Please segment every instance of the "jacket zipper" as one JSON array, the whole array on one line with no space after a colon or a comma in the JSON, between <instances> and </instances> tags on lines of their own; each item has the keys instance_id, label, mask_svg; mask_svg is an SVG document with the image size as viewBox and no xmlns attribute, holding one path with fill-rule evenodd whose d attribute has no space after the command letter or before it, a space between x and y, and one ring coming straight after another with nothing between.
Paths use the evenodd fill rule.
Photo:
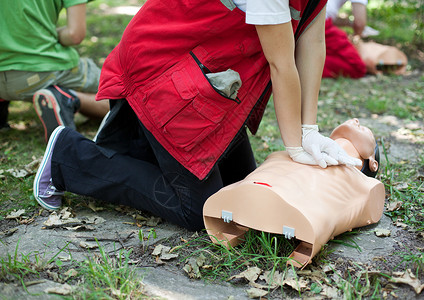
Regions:
<instances>
[{"instance_id":1,"label":"jacket zipper","mask_svg":"<svg viewBox=\"0 0 424 300\"><path fill-rule=\"evenodd\" d=\"M211 73L211 71L205 66L201 63L199 59L195 56L193 52L191 50L190 54L193 58L201 70L204 76L209 83L212 88L219 94L223 97L227 99L235 102L238 104L241 102L239 98L237 97L234 99L231 98L224 95L217 89L213 86L209 79L206 75L205 70L207 73Z\"/></svg>"}]
</instances>

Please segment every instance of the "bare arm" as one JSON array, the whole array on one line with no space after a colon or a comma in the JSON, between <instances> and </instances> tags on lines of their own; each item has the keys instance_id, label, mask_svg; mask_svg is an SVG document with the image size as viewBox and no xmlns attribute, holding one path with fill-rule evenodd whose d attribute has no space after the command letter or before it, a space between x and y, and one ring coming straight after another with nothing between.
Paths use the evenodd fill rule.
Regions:
<instances>
[{"instance_id":1,"label":"bare arm","mask_svg":"<svg viewBox=\"0 0 424 300\"><path fill-rule=\"evenodd\" d=\"M281 135L285 146L296 147L301 147L301 92L299 76L296 68L294 56L294 39L292 27L290 22L276 25L256 25L256 29L266 58L270 66L274 104L278 123Z\"/></svg>"},{"instance_id":2,"label":"bare arm","mask_svg":"<svg viewBox=\"0 0 424 300\"><path fill-rule=\"evenodd\" d=\"M77 45L81 43L85 37L86 33L86 4L80 4L67 8L67 25L63 27L57 28L58 35L59 41L62 45L66 46Z\"/></svg>"},{"instance_id":3,"label":"bare arm","mask_svg":"<svg viewBox=\"0 0 424 300\"><path fill-rule=\"evenodd\" d=\"M367 19L367 14L366 7L364 4L358 3L352 3L352 13L354 18L352 28L353 26L354 34L357 35L361 35L366 25Z\"/></svg>"},{"instance_id":4,"label":"bare arm","mask_svg":"<svg viewBox=\"0 0 424 300\"><path fill-rule=\"evenodd\" d=\"M339 27L350 27L354 30L354 35L361 35L366 25L367 20L367 16L366 7L364 4L360 3L352 3L352 8L353 22L349 20L350 19L346 17L344 18L338 17L334 20L333 24Z\"/></svg>"},{"instance_id":5,"label":"bare arm","mask_svg":"<svg viewBox=\"0 0 424 300\"><path fill-rule=\"evenodd\" d=\"M297 43L295 52L296 64L299 73L301 88L301 99L302 107L301 112L302 124L315 124L316 122L318 97L321 81L326 49L325 48L325 8L316 18L309 28L301 35Z\"/></svg>"}]
</instances>

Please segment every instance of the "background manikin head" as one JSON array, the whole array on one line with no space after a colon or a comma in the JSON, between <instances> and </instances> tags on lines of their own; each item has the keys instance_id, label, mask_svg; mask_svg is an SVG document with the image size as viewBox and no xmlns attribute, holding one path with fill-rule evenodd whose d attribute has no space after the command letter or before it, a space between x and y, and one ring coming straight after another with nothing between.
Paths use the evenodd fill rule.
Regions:
<instances>
[{"instance_id":1,"label":"background manikin head","mask_svg":"<svg viewBox=\"0 0 424 300\"><path fill-rule=\"evenodd\" d=\"M358 119L354 118L343 123L334 129L330 136L333 139L350 155L363 161L363 165L359 168L366 176L375 177L379 167L379 150L372 132L369 128L361 125Z\"/></svg>"}]
</instances>

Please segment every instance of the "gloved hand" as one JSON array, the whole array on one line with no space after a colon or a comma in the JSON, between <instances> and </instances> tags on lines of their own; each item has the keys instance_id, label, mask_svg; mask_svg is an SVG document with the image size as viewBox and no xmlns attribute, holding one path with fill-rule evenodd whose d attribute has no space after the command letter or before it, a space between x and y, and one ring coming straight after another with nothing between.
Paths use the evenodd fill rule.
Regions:
<instances>
[{"instance_id":1,"label":"gloved hand","mask_svg":"<svg viewBox=\"0 0 424 300\"><path fill-rule=\"evenodd\" d=\"M286 147L286 149L289 155L292 159L293 161L304 164L313 165L317 165L318 163L312 156L303 149L303 147ZM320 164L321 168L326 168L327 164ZM327 153L322 153L323 157L327 157ZM325 162L325 158L324 159Z\"/></svg>"},{"instance_id":2,"label":"gloved hand","mask_svg":"<svg viewBox=\"0 0 424 300\"><path fill-rule=\"evenodd\" d=\"M327 137L321 135L318 130L318 125L302 125L302 146L306 152L307 152L316 160L317 164L324 168L328 165L335 165L342 164L356 166L362 166L362 161L356 158L350 156L333 140Z\"/></svg>"}]
</instances>

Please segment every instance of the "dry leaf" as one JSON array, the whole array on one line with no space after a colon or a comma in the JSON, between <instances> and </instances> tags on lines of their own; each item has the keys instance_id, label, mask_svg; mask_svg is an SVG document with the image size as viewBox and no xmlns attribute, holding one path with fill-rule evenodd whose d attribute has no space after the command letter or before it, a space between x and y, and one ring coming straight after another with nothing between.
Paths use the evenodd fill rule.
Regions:
<instances>
[{"instance_id":1,"label":"dry leaf","mask_svg":"<svg viewBox=\"0 0 424 300\"><path fill-rule=\"evenodd\" d=\"M297 291L300 291L304 289L308 286L308 283L304 278L300 277L298 278L288 278L284 279L283 284L289 286Z\"/></svg>"},{"instance_id":2,"label":"dry leaf","mask_svg":"<svg viewBox=\"0 0 424 300\"><path fill-rule=\"evenodd\" d=\"M250 282L255 282L258 278L262 271L260 268L256 267L251 267L246 270L240 273L229 278L228 280L231 280L237 278L243 278Z\"/></svg>"},{"instance_id":3,"label":"dry leaf","mask_svg":"<svg viewBox=\"0 0 424 300\"><path fill-rule=\"evenodd\" d=\"M402 206L402 201L397 201L395 202L391 202L387 203L386 208L387 211L390 212L400 209Z\"/></svg>"},{"instance_id":4,"label":"dry leaf","mask_svg":"<svg viewBox=\"0 0 424 300\"><path fill-rule=\"evenodd\" d=\"M391 231L387 229L380 228L376 228L374 231L376 235L376 236L381 237L389 237L391 235Z\"/></svg>"},{"instance_id":5,"label":"dry leaf","mask_svg":"<svg viewBox=\"0 0 424 300\"><path fill-rule=\"evenodd\" d=\"M21 217L25 212L25 210L23 209L21 209L17 211L15 210L14 210L5 217L7 219L17 219Z\"/></svg>"},{"instance_id":6,"label":"dry leaf","mask_svg":"<svg viewBox=\"0 0 424 300\"><path fill-rule=\"evenodd\" d=\"M156 246L152 253L153 256L159 256L157 257L161 260L169 260L178 257L178 254L170 253L171 248L169 246L165 246L161 244L160 244Z\"/></svg>"},{"instance_id":7,"label":"dry leaf","mask_svg":"<svg viewBox=\"0 0 424 300\"><path fill-rule=\"evenodd\" d=\"M258 298L260 298L265 296L269 293L268 292L261 289L253 288L251 288L246 291L249 298L253 299Z\"/></svg>"},{"instance_id":8,"label":"dry leaf","mask_svg":"<svg viewBox=\"0 0 424 300\"><path fill-rule=\"evenodd\" d=\"M63 262L69 261L71 260L71 256L69 255L61 255L57 257Z\"/></svg>"},{"instance_id":9,"label":"dry leaf","mask_svg":"<svg viewBox=\"0 0 424 300\"><path fill-rule=\"evenodd\" d=\"M400 183L394 186L394 188L398 190L399 191L403 191L407 189L408 189L408 183L404 182L402 183Z\"/></svg>"},{"instance_id":10,"label":"dry leaf","mask_svg":"<svg viewBox=\"0 0 424 300\"><path fill-rule=\"evenodd\" d=\"M402 222L398 221L397 220L394 224L399 227L403 228L407 228L408 226L408 225Z\"/></svg>"},{"instance_id":11,"label":"dry leaf","mask_svg":"<svg viewBox=\"0 0 424 300\"><path fill-rule=\"evenodd\" d=\"M162 253L162 249L167 246L165 246L161 244L157 245L154 249L152 253L153 256L157 256L161 254Z\"/></svg>"},{"instance_id":12,"label":"dry leaf","mask_svg":"<svg viewBox=\"0 0 424 300\"><path fill-rule=\"evenodd\" d=\"M59 287L49 288L48 288L44 291L47 293L52 294L67 295L71 294L72 290L72 287L66 283Z\"/></svg>"},{"instance_id":13,"label":"dry leaf","mask_svg":"<svg viewBox=\"0 0 424 300\"><path fill-rule=\"evenodd\" d=\"M99 216L92 216L90 217L82 218L82 221L86 224L95 224L95 225L103 223L107 221L103 218Z\"/></svg>"},{"instance_id":14,"label":"dry leaf","mask_svg":"<svg viewBox=\"0 0 424 300\"><path fill-rule=\"evenodd\" d=\"M146 220L146 226L154 227L158 225L161 221L161 219L162 218L158 217L151 216L150 218Z\"/></svg>"},{"instance_id":15,"label":"dry leaf","mask_svg":"<svg viewBox=\"0 0 424 300\"><path fill-rule=\"evenodd\" d=\"M25 170L28 171L29 174L35 174L38 169L39 165L42 160L42 157L37 158L37 159L34 157L32 157L33 161L28 164L24 166Z\"/></svg>"},{"instance_id":16,"label":"dry leaf","mask_svg":"<svg viewBox=\"0 0 424 300\"><path fill-rule=\"evenodd\" d=\"M95 212L104 210L104 207L98 206L96 206L96 202L94 200L90 200L88 204L88 206L91 210Z\"/></svg>"},{"instance_id":17,"label":"dry leaf","mask_svg":"<svg viewBox=\"0 0 424 300\"><path fill-rule=\"evenodd\" d=\"M270 287L270 288L274 288L282 285L283 283L283 274L281 273L278 270L273 272L269 271L266 271L259 277L260 279L265 281Z\"/></svg>"},{"instance_id":18,"label":"dry leaf","mask_svg":"<svg viewBox=\"0 0 424 300\"><path fill-rule=\"evenodd\" d=\"M200 278L201 276L200 270L195 258L191 257L183 268L183 270L187 273L190 278Z\"/></svg>"},{"instance_id":19,"label":"dry leaf","mask_svg":"<svg viewBox=\"0 0 424 300\"><path fill-rule=\"evenodd\" d=\"M87 249L93 249L98 248L98 244L97 243L93 243L81 241L79 244L80 247Z\"/></svg>"},{"instance_id":20,"label":"dry leaf","mask_svg":"<svg viewBox=\"0 0 424 300\"><path fill-rule=\"evenodd\" d=\"M68 227L63 227L66 229L72 231L93 231L96 229L92 226L88 225L76 225L78 226Z\"/></svg>"},{"instance_id":21,"label":"dry leaf","mask_svg":"<svg viewBox=\"0 0 424 300\"><path fill-rule=\"evenodd\" d=\"M5 171L9 173L14 177L17 178L23 178L27 176L28 175L30 174L25 170L23 169L9 169Z\"/></svg>"},{"instance_id":22,"label":"dry leaf","mask_svg":"<svg viewBox=\"0 0 424 300\"><path fill-rule=\"evenodd\" d=\"M421 284L421 283L414 275L409 268L408 270L402 273L404 274L400 277L391 277L388 281L395 283L402 283L410 285L414 289L417 294L420 294L424 288L424 284Z\"/></svg>"},{"instance_id":23,"label":"dry leaf","mask_svg":"<svg viewBox=\"0 0 424 300\"><path fill-rule=\"evenodd\" d=\"M78 272L74 269L69 269L68 271L63 274L69 278L70 277L74 277L78 275Z\"/></svg>"},{"instance_id":24,"label":"dry leaf","mask_svg":"<svg viewBox=\"0 0 424 300\"><path fill-rule=\"evenodd\" d=\"M327 297L329 299L338 299L339 297L338 293L338 289L334 287L326 286L328 285L323 285L322 288L322 290L320 294Z\"/></svg>"}]
</instances>

